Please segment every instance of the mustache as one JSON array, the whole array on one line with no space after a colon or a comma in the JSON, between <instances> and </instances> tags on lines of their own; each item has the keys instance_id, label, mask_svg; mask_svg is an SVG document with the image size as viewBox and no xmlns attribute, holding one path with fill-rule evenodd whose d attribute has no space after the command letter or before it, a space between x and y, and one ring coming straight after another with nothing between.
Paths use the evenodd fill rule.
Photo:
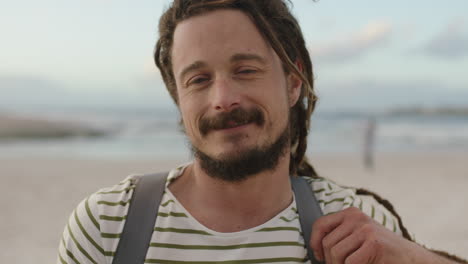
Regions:
<instances>
[{"instance_id":1,"label":"mustache","mask_svg":"<svg viewBox=\"0 0 468 264\"><path fill-rule=\"evenodd\" d=\"M229 112L224 112L212 117L205 117L200 120L200 131L202 135L206 135L209 131L214 130L225 129L234 127L250 123L254 123L262 127L265 121L263 113L257 108L253 108L248 110L240 108L237 108Z\"/></svg>"}]
</instances>

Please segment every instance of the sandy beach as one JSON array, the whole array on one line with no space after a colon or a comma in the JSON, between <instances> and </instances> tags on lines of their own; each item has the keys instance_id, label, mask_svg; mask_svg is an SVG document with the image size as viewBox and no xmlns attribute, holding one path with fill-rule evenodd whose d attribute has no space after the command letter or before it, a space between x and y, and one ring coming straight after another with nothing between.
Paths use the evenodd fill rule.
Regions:
<instances>
[{"instance_id":1,"label":"sandy beach","mask_svg":"<svg viewBox=\"0 0 468 264\"><path fill-rule=\"evenodd\" d=\"M55 263L56 251L62 231L68 217L78 202L91 193L102 187L113 185L131 173L142 173L166 170L180 163L174 160L165 161L161 160L107 160L42 157L32 156L28 157L0 157L0 173L4 188L0 201L3 210L0 228L2 234L0 259L0 263ZM409 230L414 234L419 241L431 247L448 251L468 259L468 228L466 221L468 214L466 203L468 199L468 171L467 167L468 153L453 153L399 154L387 154L377 156L377 168L373 171L366 171L362 166L360 157L347 155L335 155L311 157L313 163L320 174L345 185L365 187L378 193L392 202Z\"/></svg>"}]
</instances>

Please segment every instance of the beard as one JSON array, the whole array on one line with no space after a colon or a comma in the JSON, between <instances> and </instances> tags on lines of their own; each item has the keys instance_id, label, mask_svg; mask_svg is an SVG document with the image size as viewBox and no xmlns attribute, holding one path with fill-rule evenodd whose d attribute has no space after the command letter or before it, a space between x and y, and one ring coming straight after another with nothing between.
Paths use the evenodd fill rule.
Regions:
<instances>
[{"instance_id":1,"label":"beard","mask_svg":"<svg viewBox=\"0 0 468 264\"><path fill-rule=\"evenodd\" d=\"M268 142L264 145L260 146L256 146L249 149L236 151L235 153L218 157L213 157L203 152L191 143L191 150L194 157L197 158L201 166L205 173L214 178L229 182L241 182L256 174L261 172L274 170L279 163L280 158L284 155L290 143L290 134L289 123L287 123L281 134L272 142ZM264 120L263 113L256 109L248 110L236 109L229 113L226 113L210 120L201 120L201 129L202 135L206 135L211 128L219 129L224 128L224 124L241 123L246 121L254 123L260 126L264 124Z\"/></svg>"}]
</instances>

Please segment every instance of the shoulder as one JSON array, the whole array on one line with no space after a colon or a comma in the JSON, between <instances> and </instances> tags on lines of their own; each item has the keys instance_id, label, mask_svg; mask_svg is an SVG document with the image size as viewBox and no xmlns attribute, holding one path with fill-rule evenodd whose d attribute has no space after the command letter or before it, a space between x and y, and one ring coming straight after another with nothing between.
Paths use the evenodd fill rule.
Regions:
<instances>
[{"instance_id":1,"label":"shoulder","mask_svg":"<svg viewBox=\"0 0 468 264\"><path fill-rule=\"evenodd\" d=\"M314 178L304 177L310 185L324 215L335 213L350 207L356 207L382 225L396 233L401 234L402 233L399 223L398 217L391 212L382 202L377 201L375 197L369 192L364 194L355 188L342 186L326 178L320 177Z\"/></svg>"},{"instance_id":2,"label":"shoulder","mask_svg":"<svg viewBox=\"0 0 468 264\"><path fill-rule=\"evenodd\" d=\"M143 175L138 174L129 176L119 183L113 186L107 188L103 188L92 194L81 202L79 204L72 213L66 226L65 227L59 247L57 263L111 263L119 242L121 234L123 230L132 198L137 182ZM172 180L179 176L185 166L180 166L170 171L166 185Z\"/></svg>"},{"instance_id":3,"label":"shoulder","mask_svg":"<svg viewBox=\"0 0 468 264\"><path fill-rule=\"evenodd\" d=\"M113 255L117 247L120 235L123 229L130 201L139 175L132 175L119 183L111 187L101 189L83 200L72 213L63 233L59 249L59 259L61 263L87 262L100 263L110 263Z\"/></svg>"}]
</instances>

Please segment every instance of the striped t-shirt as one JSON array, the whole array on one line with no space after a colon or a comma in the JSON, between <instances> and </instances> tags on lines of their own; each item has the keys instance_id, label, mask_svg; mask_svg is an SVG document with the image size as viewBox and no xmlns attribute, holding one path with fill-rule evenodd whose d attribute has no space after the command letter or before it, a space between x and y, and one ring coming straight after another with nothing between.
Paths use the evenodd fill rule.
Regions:
<instances>
[{"instance_id":1,"label":"striped t-shirt","mask_svg":"<svg viewBox=\"0 0 468 264\"><path fill-rule=\"evenodd\" d=\"M283 211L262 225L238 232L222 233L211 230L200 223L181 205L167 187L171 181L181 175L185 166L170 171L155 225L145 263L309 263L296 208L295 200ZM73 212L65 229L59 247L57 263L70 264L107 263L111 264L123 229L129 205L138 175L128 177L118 185L100 190L81 202ZM370 196L357 195L355 189L342 187L325 178L312 179L305 178L310 184L324 214L330 214L353 206L358 208L392 231L401 234L397 219L381 205Z\"/></svg>"}]
</instances>

